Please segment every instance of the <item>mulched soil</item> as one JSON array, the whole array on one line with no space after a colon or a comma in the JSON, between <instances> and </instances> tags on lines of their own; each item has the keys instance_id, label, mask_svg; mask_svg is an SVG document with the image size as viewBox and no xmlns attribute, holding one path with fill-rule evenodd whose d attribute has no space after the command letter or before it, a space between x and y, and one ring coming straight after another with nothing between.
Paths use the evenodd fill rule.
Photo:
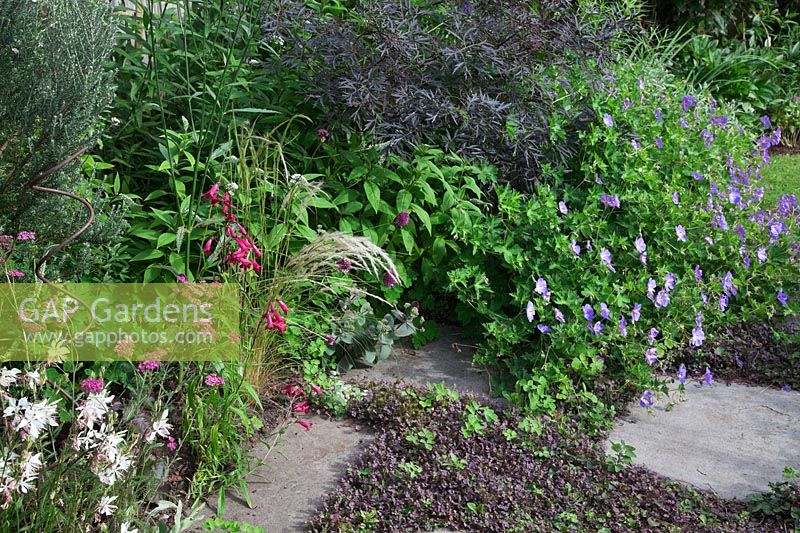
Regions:
<instances>
[{"instance_id":1,"label":"mulched soil","mask_svg":"<svg viewBox=\"0 0 800 533\"><path fill-rule=\"evenodd\" d=\"M770 149L770 155L789 155L800 154L800 143L793 146L780 145L775 146Z\"/></svg>"},{"instance_id":2,"label":"mulched soil","mask_svg":"<svg viewBox=\"0 0 800 533\"><path fill-rule=\"evenodd\" d=\"M438 397L422 388L378 384L370 386L364 399L350 404L347 415L377 431L375 439L348 472L308 525L309 531L373 531L380 532L429 531L440 527L475 532L548 531L668 532L673 531L754 532L785 531L779 524L746 516L743 503L689 489L639 467L617 467L607 458L597 440L587 438L572 419L543 419L538 430L525 431L522 415L513 409L499 414L495 423L484 420L480 401L465 395L456 400ZM485 426L482 432L467 436L462 432L469 409L478 409L478 419ZM431 447L407 439L426 430L433 437Z\"/></svg>"},{"instance_id":3,"label":"mulched soil","mask_svg":"<svg viewBox=\"0 0 800 533\"><path fill-rule=\"evenodd\" d=\"M684 363L690 371L702 376L707 366L711 369L715 379L719 381L728 381L777 388L789 388L800 392L800 321L794 320L779 324L755 323L733 325L720 335L708 340L704 345L701 355L687 348L677 358L676 364Z\"/></svg>"}]
</instances>

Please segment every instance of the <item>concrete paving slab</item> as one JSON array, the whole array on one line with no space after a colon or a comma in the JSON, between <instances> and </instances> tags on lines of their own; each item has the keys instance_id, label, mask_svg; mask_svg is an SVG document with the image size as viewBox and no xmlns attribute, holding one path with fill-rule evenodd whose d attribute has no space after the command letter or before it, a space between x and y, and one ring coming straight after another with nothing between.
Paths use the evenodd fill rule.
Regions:
<instances>
[{"instance_id":1,"label":"concrete paving slab","mask_svg":"<svg viewBox=\"0 0 800 533\"><path fill-rule=\"evenodd\" d=\"M387 360L380 362L371 368L354 369L344 374L344 379L351 382L363 380L370 380L390 382L400 381L410 384L420 385L443 382L461 392L467 392L486 397L491 397L490 378L486 371L472 364L474 348L463 339L458 328L443 326L441 336L418 350L397 348L392 353Z\"/></svg>"},{"instance_id":2,"label":"concrete paving slab","mask_svg":"<svg viewBox=\"0 0 800 533\"><path fill-rule=\"evenodd\" d=\"M687 384L685 401L666 412L668 400L662 398L653 408L653 416L637 405L631 407L630 414L619 420L606 443L606 450L610 453L610 442L624 441L635 448L635 462L665 476L705 489L710 489L724 497L742 499L750 494L769 490L768 483L781 480L784 466L800 467L800 393L734 384L716 384L712 387Z\"/></svg>"},{"instance_id":3,"label":"concrete paving slab","mask_svg":"<svg viewBox=\"0 0 800 533\"><path fill-rule=\"evenodd\" d=\"M310 431L305 431L299 424L293 423L271 451L264 445L257 446L252 453L254 460L266 458L247 479L248 487L253 508L249 508L243 498L232 492L227 492L223 518L261 527L269 533L293 533L305 530L305 523L309 520L325 494L331 491L359 452L367 446L372 437L369 433L353 423L345 420L331 420L318 416L305 418L313 424ZM216 501L211 501L208 509L214 514Z\"/></svg>"}]
</instances>

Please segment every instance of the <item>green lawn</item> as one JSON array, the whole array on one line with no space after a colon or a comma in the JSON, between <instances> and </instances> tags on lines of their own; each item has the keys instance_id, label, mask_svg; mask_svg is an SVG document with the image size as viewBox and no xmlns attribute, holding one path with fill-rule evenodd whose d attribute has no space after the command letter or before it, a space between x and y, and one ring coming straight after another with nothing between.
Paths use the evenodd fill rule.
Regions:
<instances>
[{"instance_id":1,"label":"green lawn","mask_svg":"<svg viewBox=\"0 0 800 533\"><path fill-rule=\"evenodd\" d=\"M765 168L763 172L765 188L765 201L773 203L784 194L791 194L800 195L800 154L794 155L786 155L774 156L771 162Z\"/></svg>"}]
</instances>

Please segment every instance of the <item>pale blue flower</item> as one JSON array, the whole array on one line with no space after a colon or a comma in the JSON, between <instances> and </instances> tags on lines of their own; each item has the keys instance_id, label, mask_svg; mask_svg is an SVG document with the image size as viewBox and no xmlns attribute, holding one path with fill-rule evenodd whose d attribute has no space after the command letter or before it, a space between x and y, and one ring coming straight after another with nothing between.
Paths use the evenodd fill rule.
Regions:
<instances>
[{"instance_id":1,"label":"pale blue flower","mask_svg":"<svg viewBox=\"0 0 800 533\"><path fill-rule=\"evenodd\" d=\"M535 309L534 305L532 301L528 301L526 307L526 315L529 322L533 322L533 321L535 317Z\"/></svg>"}]
</instances>

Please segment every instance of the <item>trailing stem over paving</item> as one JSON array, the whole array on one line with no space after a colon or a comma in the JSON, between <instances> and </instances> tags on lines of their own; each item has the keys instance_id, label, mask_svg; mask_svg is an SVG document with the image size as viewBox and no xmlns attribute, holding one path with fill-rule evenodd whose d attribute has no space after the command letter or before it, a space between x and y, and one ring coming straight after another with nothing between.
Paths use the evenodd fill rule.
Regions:
<instances>
[{"instance_id":1,"label":"trailing stem over paving","mask_svg":"<svg viewBox=\"0 0 800 533\"><path fill-rule=\"evenodd\" d=\"M63 291L68 283L165 284L170 297L192 299L223 282L240 313L193 325L192 333L228 332L225 358L176 362L174 347L122 338L107 347L107 361L86 360L79 344L60 341L38 347L44 361L34 365L25 337L10 341L0 374L0 531L183 531L204 522L200 503L211 494L238 494L247 502L254 441L279 442L288 424L314 435L313 410L353 418L374 428L376 439L308 523L316 531L410 531L439 527L470 530L777 531L800 528L796 465L787 465L787 479L743 504L674 484L630 463L632 450L621 444L607 457L598 444L621 411L669 408L691 386L712 387L727 378L797 393L799 357L796 316L800 300L800 211L795 194L800 84L798 73L800 17L791 2L768 0L640 3L636 1L272 0L205 1L0 0L0 220L0 326L22 319L12 304L22 282ZM415 349L437 338L445 325L461 327L508 413L440 388L355 387L341 373L383 363L406 338ZM216 517L205 523L208 530L250 527ZM47 326L23 324L24 333L47 333Z\"/></svg>"}]
</instances>

